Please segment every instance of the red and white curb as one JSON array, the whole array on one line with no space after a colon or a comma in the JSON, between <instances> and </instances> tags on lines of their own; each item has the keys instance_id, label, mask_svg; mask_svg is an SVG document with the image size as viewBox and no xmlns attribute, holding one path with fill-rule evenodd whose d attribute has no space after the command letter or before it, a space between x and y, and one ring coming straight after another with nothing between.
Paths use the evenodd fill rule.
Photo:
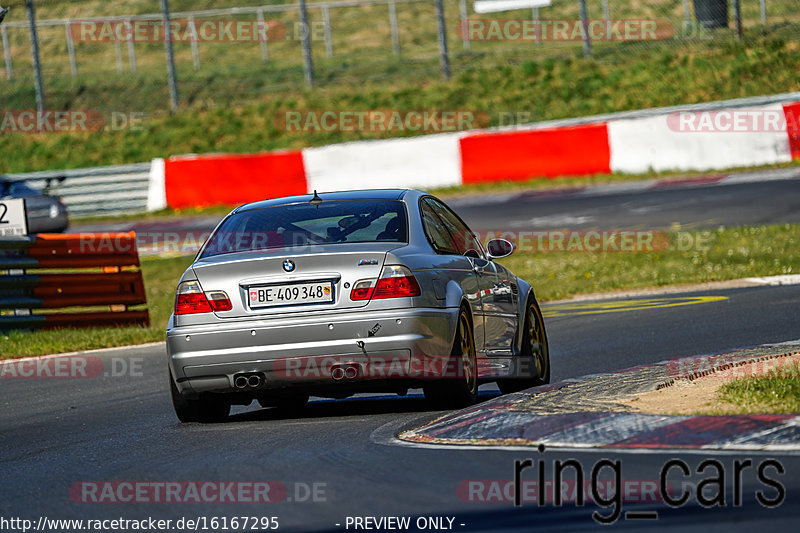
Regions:
<instances>
[{"instance_id":1,"label":"red and white curb","mask_svg":"<svg viewBox=\"0 0 800 533\"><path fill-rule=\"evenodd\" d=\"M687 378L728 371L748 365L760 364L773 369L782 356L798 350L800 340L732 352L671 360L612 373L587 376L500 397L482 404L444 416L418 428L402 432L395 440L395 444L492 448L528 448L542 445L550 449L598 449L622 451L707 450L733 451L800 452L800 414L707 415L693 416L638 413L603 408L610 398L619 397L621 393L607 392L614 383L626 383L628 392L637 386L643 391L669 385L674 379ZM596 396L599 407L595 410L584 409ZM574 408L569 404L570 392L573 399L580 399Z\"/></svg>"}]
</instances>

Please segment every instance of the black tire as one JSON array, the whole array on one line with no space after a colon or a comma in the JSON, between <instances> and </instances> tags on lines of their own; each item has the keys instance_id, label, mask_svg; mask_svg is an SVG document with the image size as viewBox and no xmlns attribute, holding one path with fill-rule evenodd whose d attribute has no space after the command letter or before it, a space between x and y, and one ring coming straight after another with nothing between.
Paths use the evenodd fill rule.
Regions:
<instances>
[{"instance_id":1,"label":"black tire","mask_svg":"<svg viewBox=\"0 0 800 533\"><path fill-rule=\"evenodd\" d=\"M500 380L496 383L503 394L510 393L545 384L550 383L550 371L549 348L543 317L535 298L531 296L526 307L523 330L521 361L526 362L534 373L531 377L525 378Z\"/></svg>"},{"instance_id":2,"label":"black tire","mask_svg":"<svg viewBox=\"0 0 800 533\"><path fill-rule=\"evenodd\" d=\"M445 377L435 382L427 384L423 388L426 399L437 408L459 408L474 404L478 397L478 371L476 350L472 325L469 315L463 307L459 312L454 342L450 357L445 370Z\"/></svg>"},{"instance_id":3,"label":"black tire","mask_svg":"<svg viewBox=\"0 0 800 533\"><path fill-rule=\"evenodd\" d=\"M170 372L169 376L171 396L174 410L179 420L184 423L193 422L212 423L224 421L228 416L230 412L230 403L221 398L217 398L209 394L203 395L196 399L187 398L179 392L172 376Z\"/></svg>"}]
</instances>

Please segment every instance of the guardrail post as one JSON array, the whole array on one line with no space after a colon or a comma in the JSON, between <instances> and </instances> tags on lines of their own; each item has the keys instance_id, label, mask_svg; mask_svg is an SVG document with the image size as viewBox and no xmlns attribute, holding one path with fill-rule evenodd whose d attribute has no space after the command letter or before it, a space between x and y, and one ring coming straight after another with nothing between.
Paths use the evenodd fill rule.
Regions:
<instances>
[{"instance_id":1,"label":"guardrail post","mask_svg":"<svg viewBox=\"0 0 800 533\"><path fill-rule=\"evenodd\" d=\"M26 0L26 6L28 15L31 41L31 49L33 61L33 66L35 82L37 108L40 113L44 113L46 107L46 103L44 94L39 53L38 39L35 18L35 12L33 0Z\"/></svg>"},{"instance_id":2,"label":"guardrail post","mask_svg":"<svg viewBox=\"0 0 800 533\"><path fill-rule=\"evenodd\" d=\"M5 63L6 71L6 75L9 80L13 78L13 68L10 53L6 28L0 25L0 32L2 35L2 40L4 51Z\"/></svg>"},{"instance_id":3,"label":"guardrail post","mask_svg":"<svg viewBox=\"0 0 800 533\"><path fill-rule=\"evenodd\" d=\"M460 0L459 4L460 16L460 21L462 37L462 45L464 50L470 50L470 42L468 30L468 20L467 22L468 14L466 0Z\"/></svg>"},{"instance_id":4,"label":"guardrail post","mask_svg":"<svg viewBox=\"0 0 800 533\"><path fill-rule=\"evenodd\" d=\"M257 12L257 19L259 24L260 32L260 42L262 57L263 62L268 62L269 58L268 43L268 36L267 25L265 21L264 15L264 11L260 8Z\"/></svg>"},{"instance_id":5,"label":"guardrail post","mask_svg":"<svg viewBox=\"0 0 800 533\"><path fill-rule=\"evenodd\" d=\"M539 12L539 8L532 8L532 15L535 22L535 41L536 45L542 45L542 34L540 22Z\"/></svg>"},{"instance_id":6,"label":"guardrail post","mask_svg":"<svg viewBox=\"0 0 800 533\"><path fill-rule=\"evenodd\" d=\"M115 38L114 41L115 50L116 64L116 68L117 72L121 74L124 70L122 58L122 54L121 45L119 40Z\"/></svg>"},{"instance_id":7,"label":"guardrail post","mask_svg":"<svg viewBox=\"0 0 800 533\"><path fill-rule=\"evenodd\" d=\"M443 3L443 0L434 0L437 14L437 21L438 37L440 52L440 59L442 72L443 76L446 80L450 80L451 74L450 65L448 52L445 19Z\"/></svg>"},{"instance_id":8,"label":"guardrail post","mask_svg":"<svg viewBox=\"0 0 800 533\"><path fill-rule=\"evenodd\" d=\"M168 81L170 96L170 108L172 115L178 111L178 92L174 59L173 45L170 33L170 20L168 0L161 0L164 29L165 49L168 73Z\"/></svg>"},{"instance_id":9,"label":"guardrail post","mask_svg":"<svg viewBox=\"0 0 800 533\"><path fill-rule=\"evenodd\" d=\"M310 31L307 8L306 7L306 0L299 0L299 9L300 13L302 52L304 63L305 78L308 86L313 86L314 82L313 61L312 57Z\"/></svg>"},{"instance_id":10,"label":"guardrail post","mask_svg":"<svg viewBox=\"0 0 800 533\"><path fill-rule=\"evenodd\" d=\"M325 39L326 57L333 57L332 37L332 33L329 12L329 8L326 4L321 8L321 12L323 21L324 39Z\"/></svg>"},{"instance_id":11,"label":"guardrail post","mask_svg":"<svg viewBox=\"0 0 800 533\"><path fill-rule=\"evenodd\" d=\"M76 60L74 43L71 32L70 28L71 22L68 20L65 24L65 33L68 53L70 65L70 69L72 77L77 77L77 67Z\"/></svg>"},{"instance_id":12,"label":"guardrail post","mask_svg":"<svg viewBox=\"0 0 800 533\"><path fill-rule=\"evenodd\" d=\"M393 0L388 3L389 11L389 16L391 32L393 52L395 56L400 56L400 50L398 28L396 10L396 4Z\"/></svg>"},{"instance_id":13,"label":"guardrail post","mask_svg":"<svg viewBox=\"0 0 800 533\"><path fill-rule=\"evenodd\" d=\"M587 58L591 56L592 52L588 29L588 15L587 11L586 0L579 0L580 16L583 27L583 46L584 56Z\"/></svg>"},{"instance_id":14,"label":"guardrail post","mask_svg":"<svg viewBox=\"0 0 800 533\"><path fill-rule=\"evenodd\" d=\"M194 17L190 16L188 19L188 24L192 35L191 42L191 48L194 68L198 69L200 65L199 57L198 42L198 34L197 29L195 23Z\"/></svg>"},{"instance_id":15,"label":"guardrail post","mask_svg":"<svg viewBox=\"0 0 800 533\"><path fill-rule=\"evenodd\" d=\"M130 71L131 73L135 73L137 70L135 50L134 43L135 39L133 37L133 27L131 19L127 19L126 23L128 24L131 29L130 33L131 36L128 40L128 51Z\"/></svg>"},{"instance_id":16,"label":"guardrail post","mask_svg":"<svg viewBox=\"0 0 800 533\"><path fill-rule=\"evenodd\" d=\"M688 33L692 26L692 21L689 6L689 0L683 0L682 3L684 19L684 35Z\"/></svg>"},{"instance_id":17,"label":"guardrail post","mask_svg":"<svg viewBox=\"0 0 800 533\"><path fill-rule=\"evenodd\" d=\"M766 0L760 0L760 11L762 25L767 23L767 17Z\"/></svg>"}]
</instances>

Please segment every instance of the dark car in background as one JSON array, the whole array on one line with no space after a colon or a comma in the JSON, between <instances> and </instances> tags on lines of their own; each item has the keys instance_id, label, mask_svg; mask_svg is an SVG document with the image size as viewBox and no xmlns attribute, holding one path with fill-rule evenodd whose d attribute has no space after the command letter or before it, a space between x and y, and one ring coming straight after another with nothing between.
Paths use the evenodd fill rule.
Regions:
<instances>
[{"instance_id":1,"label":"dark car in background","mask_svg":"<svg viewBox=\"0 0 800 533\"><path fill-rule=\"evenodd\" d=\"M41 233L64 232L69 225L68 210L59 198L49 195L28 185L24 182L0 177L0 199L11 199L24 198L26 206L28 233Z\"/></svg>"}]
</instances>

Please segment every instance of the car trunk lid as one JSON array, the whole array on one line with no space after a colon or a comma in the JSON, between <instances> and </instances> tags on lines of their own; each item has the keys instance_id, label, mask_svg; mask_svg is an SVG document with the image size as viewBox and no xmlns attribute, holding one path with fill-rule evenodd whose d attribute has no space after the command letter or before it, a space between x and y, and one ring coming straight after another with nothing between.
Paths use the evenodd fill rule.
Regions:
<instances>
[{"instance_id":1,"label":"car trunk lid","mask_svg":"<svg viewBox=\"0 0 800 533\"><path fill-rule=\"evenodd\" d=\"M222 254L199 260L193 266L193 270L204 292L225 291L230 299L232 310L214 313L220 318L228 319L272 316L301 311L318 311L351 309L366 306L368 301L354 301L350 299L350 290L355 282L362 279L379 277L388 252L406 244L393 242L389 243L341 243Z\"/></svg>"}]
</instances>

